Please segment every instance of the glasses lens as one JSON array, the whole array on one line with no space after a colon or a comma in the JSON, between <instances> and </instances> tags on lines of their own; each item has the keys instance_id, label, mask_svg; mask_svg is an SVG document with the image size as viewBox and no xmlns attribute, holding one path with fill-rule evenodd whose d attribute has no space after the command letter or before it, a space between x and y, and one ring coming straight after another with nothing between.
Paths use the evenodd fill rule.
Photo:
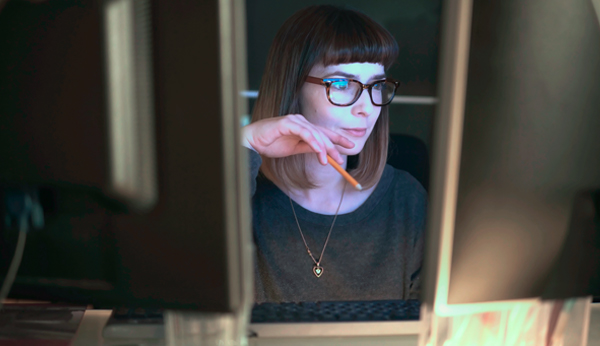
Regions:
<instances>
[{"instance_id":1,"label":"glasses lens","mask_svg":"<svg viewBox=\"0 0 600 346\"><path fill-rule=\"evenodd\" d=\"M329 97L332 102L336 104L343 105L352 103L361 89L360 85L355 82L347 80L329 80L332 82L329 88Z\"/></svg>"},{"instance_id":2,"label":"glasses lens","mask_svg":"<svg viewBox=\"0 0 600 346\"><path fill-rule=\"evenodd\" d=\"M396 86L394 83L387 81L382 81L377 83L372 86L372 91L371 91L373 102L377 105L381 105L389 103L393 98L395 94L395 90Z\"/></svg>"}]
</instances>

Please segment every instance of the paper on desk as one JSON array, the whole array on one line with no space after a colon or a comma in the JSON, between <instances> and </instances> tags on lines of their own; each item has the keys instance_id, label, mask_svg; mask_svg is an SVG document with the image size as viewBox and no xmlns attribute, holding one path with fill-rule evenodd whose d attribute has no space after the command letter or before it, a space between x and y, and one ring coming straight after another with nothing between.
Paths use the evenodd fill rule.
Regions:
<instances>
[{"instance_id":1,"label":"paper on desk","mask_svg":"<svg viewBox=\"0 0 600 346\"><path fill-rule=\"evenodd\" d=\"M15 341L20 345L49 345L48 341L52 340L51 345L61 345L60 340L65 341L63 345L68 345L70 341L74 336L80 323L86 308L85 306L64 306L49 304L5 304L0 314L0 346L8 345L12 345L11 341Z\"/></svg>"}]
</instances>

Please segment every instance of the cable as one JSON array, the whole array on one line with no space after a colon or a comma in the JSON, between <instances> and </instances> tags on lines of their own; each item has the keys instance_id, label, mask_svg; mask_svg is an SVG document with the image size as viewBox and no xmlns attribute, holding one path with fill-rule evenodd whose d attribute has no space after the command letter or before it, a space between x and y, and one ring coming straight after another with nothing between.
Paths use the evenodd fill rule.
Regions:
<instances>
[{"instance_id":1,"label":"cable","mask_svg":"<svg viewBox=\"0 0 600 346\"><path fill-rule=\"evenodd\" d=\"M6 210L6 222L8 229L15 220L20 230L14 255L0 290L0 311L2 308L5 300L8 296L14 282L21 263L25 246L26 235L31 229L42 229L44 226L44 214L43 209L39 201L37 191L30 188L23 190L5 191L4 195Z\"/></svg>"},{"instance_id":2,"label":"cable","mask_svg":"<svg viewBox=\"0 0 600 346\"><path fill-rule=\"evenodd\" d=\"M28 230L28 222L25 216L22 216L20 224L20 229L17 243L14 255L0 292L0 310L2 309L4 301L7 297L16 277L21 261L24 250L27 232Z\"/></svg>"}]
</instances>

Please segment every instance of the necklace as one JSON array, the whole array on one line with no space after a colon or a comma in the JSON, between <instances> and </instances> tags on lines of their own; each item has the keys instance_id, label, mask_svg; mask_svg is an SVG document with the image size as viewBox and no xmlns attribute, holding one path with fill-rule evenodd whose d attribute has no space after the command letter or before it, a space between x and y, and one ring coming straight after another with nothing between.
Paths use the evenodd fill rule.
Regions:
<instances>
[{"instance_id":1,"label":"necklace","mask_svg":"<svg viewBox=\"0 0 600 346\"><path fill-rule=\"evenodd\" d=\"M318 278L323 274L324 268L320 264L323 259L323 255L329 239L337 217L339 211L343 200L346 186L346 184L344 184L339 204L336 211L335 215L328 234L326 239L318 261L314 257L308 246L302 231L297 218L291 197L288 196L297 225L299 230L306 249L309 255L315 264L313 267L313 271L314 275Z\"/></svg>"}]
</instances>

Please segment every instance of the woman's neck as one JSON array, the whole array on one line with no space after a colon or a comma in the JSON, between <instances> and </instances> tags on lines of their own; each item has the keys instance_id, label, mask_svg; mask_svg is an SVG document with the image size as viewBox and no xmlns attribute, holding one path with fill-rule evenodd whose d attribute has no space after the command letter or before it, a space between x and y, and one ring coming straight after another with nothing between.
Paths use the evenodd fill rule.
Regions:
<instances>
[{"instance_id":1,"label":"woman's neck","mask_svg":"<svg viewBox=\"0 0 600 346\"><path fill-rule=\"evenodd\" d=\"M308 210L322 214L335 214L338 207L343 189L348 187L344 178L329 164L324 166L318 162L315 154L305 154L305 164L306 170L312 182L316 187L312 189L288 189L287 194L297 203ZM345 169L347 164L347 156L342 156L345 162L339 166ZM345 193L348 194L348 188Z\"/></svg>"}]
</instances>

